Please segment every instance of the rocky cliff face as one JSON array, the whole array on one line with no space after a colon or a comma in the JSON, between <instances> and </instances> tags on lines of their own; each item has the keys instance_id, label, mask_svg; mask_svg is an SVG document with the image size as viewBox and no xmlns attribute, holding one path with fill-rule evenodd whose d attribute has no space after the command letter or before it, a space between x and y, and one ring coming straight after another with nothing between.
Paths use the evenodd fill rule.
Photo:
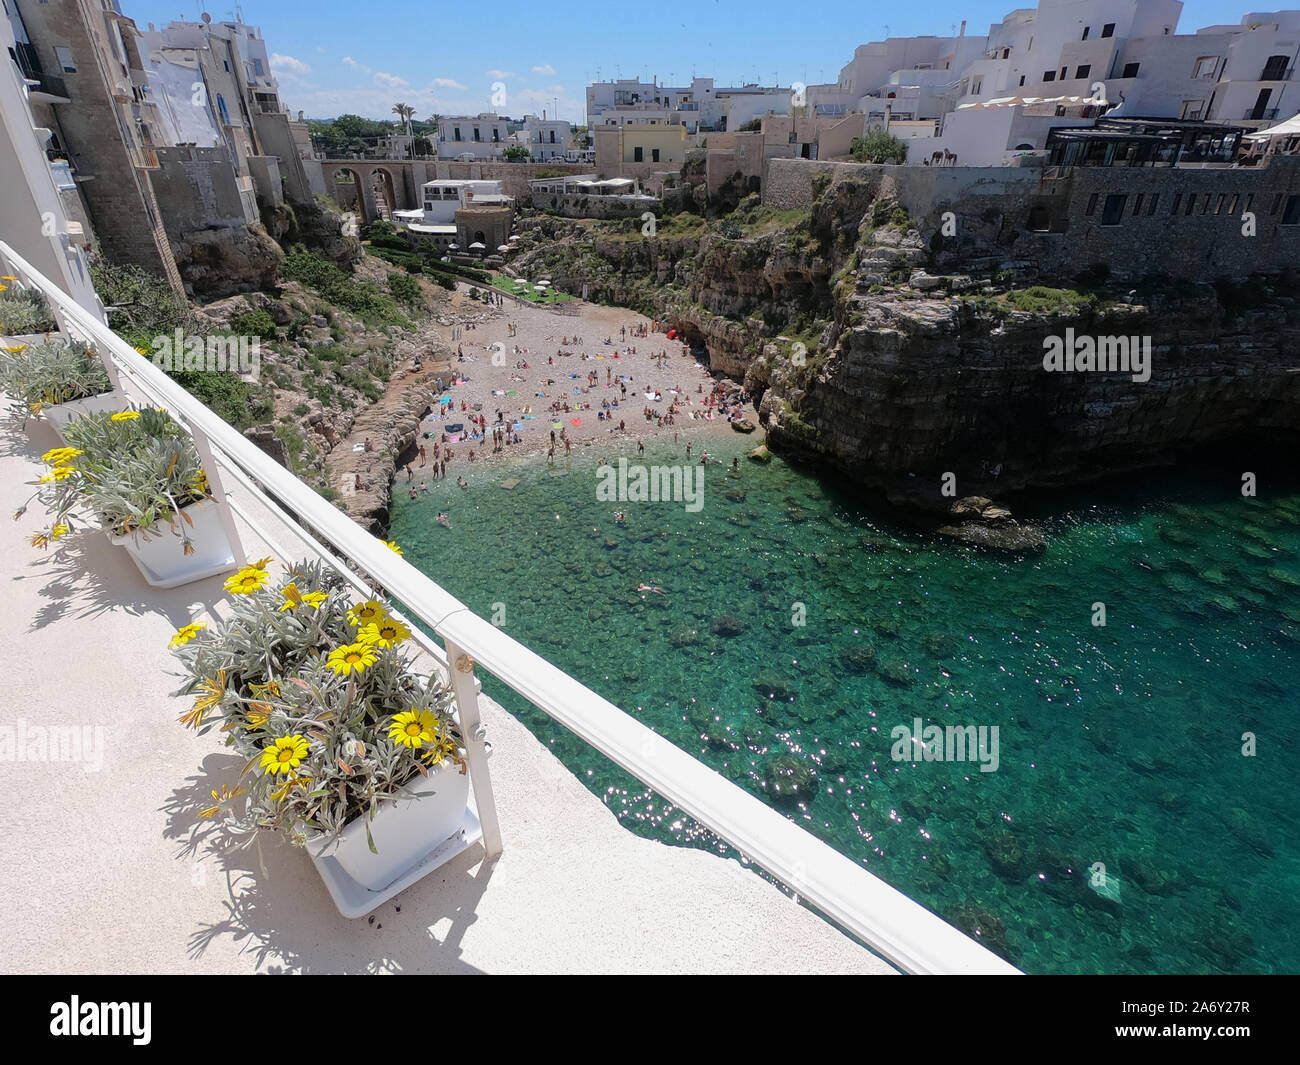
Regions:
<instances>
[{"instance_id":1,"label":"rocky cliff face","mask_svg":"<svg viewBox=\"0 0 1300 1065\"><path fill-rule=\"evenodd\" d=\"M1181 449L1255 433L1293 443L1300 423L1300 315L1294 278L1255 278L1240 286L1150 282L1142 291L1111 290L1096 273L1075 290L1027 286L1017 263L966 264L968 274L941 273L903 211L888 197L846 181L828 191L804 218L781 218L750 201L722 222L661 222L659 238L644 239L627 225L547 219L535 222L518 267L526 274L544 270L558 285L668 320L707 348L713 368L743 381L760 400L769 443L831 464L859 482L883 488L896 500L949 508L956 497L1072 483L1166 461ZM1075 337L1125 337L1150 346L1150 380L1134 381L1134 372L1050 372L1044 368L1045 341Z\"/></svg>"}]
</instances>

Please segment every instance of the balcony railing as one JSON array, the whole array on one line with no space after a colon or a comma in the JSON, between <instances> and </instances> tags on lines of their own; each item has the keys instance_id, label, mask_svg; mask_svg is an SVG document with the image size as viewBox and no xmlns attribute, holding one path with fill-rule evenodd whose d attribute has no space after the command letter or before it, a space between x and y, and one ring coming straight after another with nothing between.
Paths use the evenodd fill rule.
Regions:
<instances>
[{"instance_id":1,"label":"balcony railing","mask_svg":"<svg viewBox=\"0 0 1300 1065\"><path fill-rule=\"evenodd\" d=\"M210 410L24 260L6 243L0 240L0 267L44 294L63 333L95 345L115 386L142 400L164 406L191 435L207 470L229 531L233 533L235 504L221 488L220 477L227 473L263 505L284 516L286 528L298 531L304 549L327 561L359 591L369 592L371 581L444 642L445 652L424 640L452 678L487 855L500 854L503 842L491 790L474 670L483 669L703 825L812 906L896 966L909 973L1017 973L1016 969L766 804L654 732L475 613L312 490Z\"/></svg>"},{"instance_id":2,"label":"balcony railing","mask_svg":"<svg viewBox=\"0 0 1300 1065\"><path fill-rule=\"evenodd\" d=\"M1243 120L1257 121L1272 121L1277 119L1279 115L1279 108L1262 109L1253 108L1244 112L1242 116Z\"/></svg>"},{"instance_id":3,"label":"balcony railing","mask_svg":"<svg viewBox=\"0 0 1300 1065\"><path fill-rule=\"evenodd\" d=\"M39 93L47 96L61 98L65 101L69 99L65 80L60 77L40 72L32 72L24 71L23 76L29 86L32 93Z\"/></svg>"}]
</instances>

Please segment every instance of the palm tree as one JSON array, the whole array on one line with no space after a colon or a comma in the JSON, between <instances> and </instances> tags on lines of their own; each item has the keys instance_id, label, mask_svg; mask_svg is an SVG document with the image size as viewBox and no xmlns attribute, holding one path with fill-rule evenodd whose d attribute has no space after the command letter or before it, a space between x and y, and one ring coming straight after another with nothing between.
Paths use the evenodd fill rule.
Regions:
<instances>
[{"instance_id":1,"label":"palm tree","mask_svg":"<svg viewBox=\"0 0 1300 1065\"><path fill-rule=\"evenodd\" d=\"M412 136L410 121L414 114L415 110L413 106L402 103L396 103L391 109L394 114L398 115L399 119L403 124L408 136Z\"/></svg>"}]
</instances>

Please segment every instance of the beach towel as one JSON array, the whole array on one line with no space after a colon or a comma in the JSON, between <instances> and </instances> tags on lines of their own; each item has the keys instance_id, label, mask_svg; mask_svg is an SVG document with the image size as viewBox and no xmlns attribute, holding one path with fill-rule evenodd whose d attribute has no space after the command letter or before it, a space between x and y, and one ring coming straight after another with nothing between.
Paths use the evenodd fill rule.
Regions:
<instances>
[{"instance_id":1,"label":"beach towel","mask_svg":"<svg viewBox=\"0 0 1300 1065\"><path fill-rule=\"evenodd\" d=\"M361 452L365 450L364 443L353 445L352 452Z\"/></svg>"},{"instance_id":2,"label":"beach towel","mask_svg":"<svg viewBox=\"0 0 1300 1065\"><path fill-rule=\"evenodd\" d=\"M461 443L461 433L448 433L448 443Z\"/></svg>"},{"instance_id":3,"label":"beach towel","mask_svg":"<svg viewBox=\"0 0 1300 1065\"><path fill-rule=\"evenodd\" d=\"M447 433L461 433L464 429L463 423L457 423L453 424L449 424L446 428Z\"/></svg>"},{"instance_id":4,"label":"beach towel","mask_svg":"<svg viewBox=\"0 0 1300 1065\"><path fill-rule=\"evenodd\" d=\"M555 430L560 430L562 427L562 423L558 421L552 423L552 428Z\"/></svg>"},{"instance_id":5,"label":"beach towel","mask_svg":"<svg viewBox=\"0 0 1300 1065\"><path fill-rule=\"evenodd\" d=\"M493 396L504 396L505 394L504 390L495 389L491 391Z\"/></svg>"},{"instance_id":6,"label":"beach towel","mask_svg":"<svg viewBox=\"0 0 1300 1065\"><path fill-rule=\"evenodd\" d=\"M573 418L569 420L573 426L582 426L583 423L581 418Z\"/></svg>"},{"instance_id":7,"label":"beach towel","mask_svg":"<svg viewBox=\"0 0 1300 1065\"><path fill-rule=\"evenodd\" d=\"M508 396L516 396L517 392L513 390L506 392L507 397Z\"/></svg>"},{"instance_id":8,"label":"beach towel","mask_svg":"<svg viewBox=\"0 0 1300 1065\"><path fill-rule=\"evenodd\" d=\"M451 397L445 396L441 397L439 401L440 405L449 405L453 402Z\"/></svg>"},{"instance_id":9,"label":"beach towel","mask_svg":"<svg viewBox=\"0 0 1300 1065\"><path fill-rule=\"evenodd\" d=\"M653 393L644 393L645 400L654 401L655 398Z\"/></svg>"},{"instance_id":10,"label":"beach towel","mask_svg":"<svg viewBox=\"0 0 1300 1065\"><path fill-rule=\"evenodd\" d=\"M523 416L523 420L534 420L536 415L529 414Z\"/></svg>"},{"instance_id":11,"label":"beach towel","mask_svg":"<svg viewBox=\"0 0 1300 1065\"><path fill-rule=\"evenodd\" d=\"M513 424L512 431L517 432L523 431L524 427L523 422L518 422Z\"/></svg>"}]
</instances>

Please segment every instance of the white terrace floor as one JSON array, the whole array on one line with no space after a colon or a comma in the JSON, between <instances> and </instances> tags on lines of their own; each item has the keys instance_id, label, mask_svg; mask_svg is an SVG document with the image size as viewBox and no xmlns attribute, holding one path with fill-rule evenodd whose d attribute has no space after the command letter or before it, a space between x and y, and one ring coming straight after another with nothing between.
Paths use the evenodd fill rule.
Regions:
<instances>
[{"instance_id":1,"label":"white terrace floor","mask_svg":"<svg viewBox=\"0 0 1300 1065\"><path fill-rule=\"evenodd\" d=\"M635 837L517 721L485 698L483 714L494 749L490 764L505 842L505 854L489 865L477 845L376 911L373 922L340 917L308 857L277 838L221 855L190 842L209 783L199 783L206 770L227 775L237 759L224 753L216 733L200 737L176 723L191 701L170 695L179 683L167 643L175 628L222 600L221 577L168 592L149 588L124 553L99 532L71 535L57 554L33 549L27 539L43 522L36 508L22 522L0 521L0 726L49 724L104 727L103 767L94 773L75 763L0 761L0 967L9 972L149 972L188 973L319 972L892 972L889 966L741 865L701 851L669 847ZM11 514L32 490L26 485L42 472L37 457L58 442L48 425L0 420L0 510ZM274 553L244 529L249 558ZM254 518L278 540L270 515Z\"/></svg>"}]
</instances>

